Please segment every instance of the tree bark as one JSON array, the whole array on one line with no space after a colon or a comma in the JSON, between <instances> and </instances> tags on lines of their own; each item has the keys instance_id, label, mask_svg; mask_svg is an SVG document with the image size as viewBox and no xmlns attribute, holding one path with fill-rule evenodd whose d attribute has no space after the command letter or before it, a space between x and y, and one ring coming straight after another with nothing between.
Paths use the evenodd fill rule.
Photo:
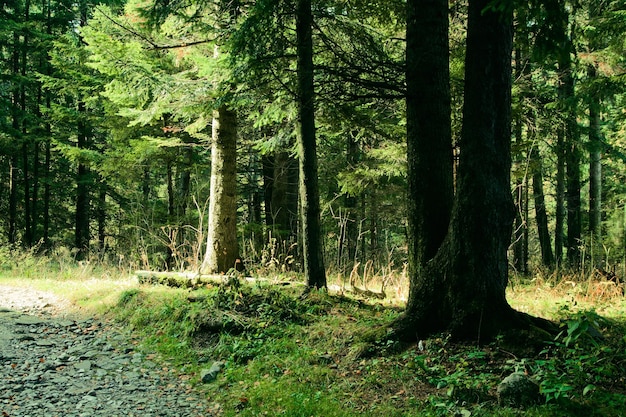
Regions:
<instances>
[{"instance_id":1,"label":"tree bark","mask_svg":"<svg viewBox=\"0 0 626 417\"><path fill-rule=\"evenodd\" d=\"M426 264L422 278L413 290L404 315L397 324L396 333L401 339L414 340L436 332L447 331L456 339L485 340L508 328L528 325L521 314L514 311L507 302L505 292L508 281L507 251L510 241L515 211L510 189L511 85L512 15L489 10L490 0L475 0L469 2L464 114L460 144L461 151L457 179L457 192L448 234L434 258Z\"/></svg>"},{"instance_id":2,"label":"tree bark","mask_svg":"<svg viewBox=\"0 0 626 417\"><path fill-rule=\"evenodd\" d=\"M299 190L301 214L302 248L305 278L309 288L326 288L326 281L321 234L320 209L318 181L318 170L315 124L314 84L312 26L313 22L311 7L311 0L297 0L296 5L297 69L297 88L298 120L297 135L299 155Z\"/></svg>"},{"instance_id":3,"label":"tree bark","mask_svg":"<svg viewBox=\"0 0 626 417\"><path fill-rule=\"evenodd\" d=\"M77 251L77 259L84 259L87 255L89 247L90 235L89 227L90 221L90 180L91 174L89 169L80 157L79 159L76 176L76 182L75 219L75 240L74 244ZM83 101L79 101L77 109L78 109L77 139L76 146L79 150L83 150L88 149L88 144L91 133L88 125L85 105Z\"/></svg>"},{"instance_id":4,"label":"tree bark","mask_svg":"<svg viewBox=\"0 0 626 417\"><path fill-rule=\"evenodd\" d=\"M239 260L239 250L237 237L236 204L236 185L237 118L234 111L223 106L214 112L212 132L211 163L211 175L207 246L201 269L202 273L227 273L231 268L239 269L243 266Z\"/></svg>"},{"instance_id":5,"label":"tree bark","mask_svg":"<svg viewBox=\"0 0 626 417\"><path fill-rule=\"evenodd\" d=\"M589 167L589 233L591 237L592 252L593 258L600 254L597 259L592 259L592 264L595 265L601 260L602 234L602 138L600 124L600 117L601 105L599 92L597 88L592 88L589 94L588 102L589 112L589 152L590 156ZM593 0L589 2L589 18L592 22L601 15L604 3L597 0ZM598 76L595 63L589 63L587 70L588 82L593 85ZM592 53L600 49L600 40L594 37L590 41L590 50Z\"/></svg>"},{"instance_id":6,"label":"tree bark","mask_svg":"<svg viewBox=\"0 0 626 417\"><path fill-rule=\"evenodd\" d=\"M543 184L543 168L539 149L535 149L532 153L531 162L532 178L533 196L535 208L535 216L539 241L541 250L541 254L542 264L547 267L552 267L554 264L554 259L548 226L548 219L545 202L545 198Z\"/></svg>"},{"instance_id":7,"label":"tree bark","mask_svg":"<svg viewBox=\"0 0 626 417\"><path fill-rule=\"evenodd\" d=\"M448 48L448 0L408 0L407 7L406 81L407 85L406 109L408 170L408 196L409 273L411 282L409 304L416 296L413 290L419 288L418 282L423 279L422 270L426 263L433 258L441 245L448 229L453 200L453 163L451 129L451 114Z\"/></svg>"},{"instance_id":8,"label":"tree bark","mask_svg":"<svg viewBox=\"0 0 626 417\"><path fill-rule=\"evenodd\" d=\"M272 176L272 187L270 211L273 237L281 241L290 241L295 240L297 234L298 202L298 193L295 191L298 187L298 162L286 151L280 151L274 154Z\"/></svg>"},{"instance_id":9,"label":"tree bark","mask_svg":"<svg viewBox=\"0 0 626 417\"><path fill-rule=\"evenodd\" d=\"M589 169L589 232L592 238L592 243L594 247L601 248L602 236L601 230L602 218L602 140L600 128L600 101L597 96L592 93L589 99L589 150L590 154ZM596 69L591 65L588 71L588 76L592 81L596 76Z\"/></svg>"}]
</instances>

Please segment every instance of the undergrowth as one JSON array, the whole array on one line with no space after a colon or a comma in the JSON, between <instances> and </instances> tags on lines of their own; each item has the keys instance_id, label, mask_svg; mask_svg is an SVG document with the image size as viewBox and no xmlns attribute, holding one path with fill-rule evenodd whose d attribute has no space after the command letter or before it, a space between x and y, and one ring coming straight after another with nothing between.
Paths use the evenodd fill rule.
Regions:
<instances>
[{"instance_id":1,"label":"undergrowth","mask_svg":"<svg viewBox=\"0 0 626 417\"><path fill-rule=\"evenodd\" d=\"M626 407L625 376L626 354L625 323L615 318L607 319L593 310L563 304L553 312L553 318L561 321L562 331L555 339L531 354L524 346L512 347L499 339L488 345L452 344L444 334L403 350L389 349L385 355L363 358L358 353L359 335L374 327L389 323L397 316L399 309L315 291L303 299L296 290L264 286L250 286L231 281L226 285L209 287L196 291L144 288L124 291L112 313L143 335L144 349L158 352L164 360L175 365L184 373L195 376L197 387L205 392L214 414L228 416L278 415L299 416L423 416L562 415L601 416L622 415ZM541 388L542 404L523 410L498 407L495 389L504 377L515 371L528 373ZM209 384L199 383L200 370L217 361L225 362L225 368L216 381Z\"/></svg>"},{"instance_id":2,"label":"undergrowth","mask_svg":"<svg viewBox=\"0 0 626 417\"><path fill-rule=\"evenodd\" d=\"M107 279L98 279L96 266L84 275L85 265L76 265L74 278L68 278L69 265L58 263L59 279L49 270L44 274L28 272L26 281L5 272L0 281L58 291L70 296L83 311L104 314L130 330L139 348L179 373L181 380L189 380L207 396L207 407L216 416L548 416L622 416L626 407L626 304L622 295L593 292L596 282L590 280L514 279L507 297L515 308L560 322L561 333L543 346L526 346L521 334L517 346L502 338L487 345L453 343L443 334L401 350L393 345L377 356L363 357L360 347L362 334L395 320L401 307L315 291L302 298L300 288L244 284L234 279L223 285L208 285L196 290L137 285L127 278L111 279L115 274L109 270ZM540 386L542 402L524 410L497 406L496 391L497 384L512 372L525 372ZM201 372L217 361L225 364L214 382L201 383Z\"/></svg>"}]
</instances>

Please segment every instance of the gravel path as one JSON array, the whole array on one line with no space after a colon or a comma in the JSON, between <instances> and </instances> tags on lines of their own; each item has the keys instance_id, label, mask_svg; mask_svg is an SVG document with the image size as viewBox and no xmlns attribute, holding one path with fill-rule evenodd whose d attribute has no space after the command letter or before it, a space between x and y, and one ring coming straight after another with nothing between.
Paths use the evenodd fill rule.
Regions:
<instances>
[{"instance_id":1,"label":"gravel path","mask_svg":"<svg viewBox=\"0 0 626 417\"><path fill-rule=\"evenodd\" d=\"M210 416L207 401L189 387L184 381L134 350L128 336L113 328L109 324L90 319L71 319L60 314L68 303L49 293L0 285L0 416L5 417L67 417L90 416L193 417Z\"/></svg>"}]
</instances>

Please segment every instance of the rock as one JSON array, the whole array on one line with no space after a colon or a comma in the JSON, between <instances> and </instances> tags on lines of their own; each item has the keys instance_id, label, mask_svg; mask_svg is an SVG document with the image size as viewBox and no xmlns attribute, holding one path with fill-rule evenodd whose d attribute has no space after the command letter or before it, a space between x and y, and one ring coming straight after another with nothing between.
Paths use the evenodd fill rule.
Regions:
<instances>
[{"instance_id":1,"label":"rock","mask_svg":"<svg viewBox=\"0 0 626 417\"><path fill-rule=\"evenodd\" d=\"M203 369L201 372L201 381L204 383L209 383L215 380L217 376L222 369L225 363L219 361L215 361L209 369Z\"/></svg>"},{"instance_id":2,"label":"rock","mask_svg":"<svg viewBox=\"0 0 626 417\"><path fill-rule=\"evenodd\" d=\"M540 399L539 386L526 375L520 372L515 372L506 377L497 387L497 396L499 405L517 408L524 408L539 403Z\"/></svg>"}]
</instances>

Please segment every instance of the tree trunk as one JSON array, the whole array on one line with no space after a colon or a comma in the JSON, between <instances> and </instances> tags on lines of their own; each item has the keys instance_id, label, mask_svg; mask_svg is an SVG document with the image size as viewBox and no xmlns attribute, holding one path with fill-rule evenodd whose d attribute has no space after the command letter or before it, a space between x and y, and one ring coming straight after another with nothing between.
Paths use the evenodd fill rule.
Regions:
<instances>
[{"instance_id":1,"label":"tree trunk","mask_svg":"<svg viewBox=\"0 0 626 417\"><path fill-rule=\"evenodd\" d=\"M33 237L31 217L31 206L29 158L29 140L27 140L28 134L27 118L24 116L21 122L22 142L23 175L24 205L23 209L24 221L24 229L23 244L27 247L31 247L33 243ZM22 57L21 68L20 72L24 81L27 77L29 38L29 33L25 30L23 33L22 48L21 47ZM28 114L26 92L26 86L22 84L20 95L20 108L23 115ZM30 0L25 1L24 17L24 21L29 23L30 5Z\"/></svg>"},{"instance_id":2,"label":"tree trunk","mask_svg":"<svg viewBox=\"0 0 626 417\"><path fill-rule=\"evenodd\" d=\"M326 288L326 280L321 233L319 191L318 186L318 170L315 125L314 82L312 28L313 21L311 7L311 0L297 0L296 5L297 67L297 91L298 117L297 138L298 142L300 182L299 189L301 213L302 249L305 278L309 288Z\"/></svg>"},{"instance_id":3,"label":"tree trunk","mask_svg":"<svg viewBox=\"0 0 626 417\"><path fill-rule=\"evenodd\" d=\"M298 163L287 151L280 151L274 154L274 159L272 175L273 180L272 184L272 188L270 214L272 218L272 227L273 237L281 241L290 241L295 240L297 234L298 200L298 193L295 191L298 187Z\"/></svg>"},{"instance_id":4,"label":"tree trunk","mask_svg":"<svg viewBox=\"0 0 626 417\"><path fill-rule=\"evenodd\" d=\"M214 112L212 132L211 163L211 176L207 244L206 250L201 269L203 273L225 273L234 268L239 270L243 266L239 260L239 252L237 236L237 218L236 193L237 181L236 177L237 123L236 113L223 106Z\"/></svg>"},{"instance_id":5,"label":"tree trunk","mask_svg":"<svg viewBox=\"0 0 626 417\"><path fill-rule=\"evenodd\" d=\"M407 85L406 109L408 170L408 196L409 272L411 284L410 301L417 296L413 290L420 287L419 283L422 279L422 269L435 255L442 243L448 229L453 200L453 163L451 129L451 115L448 48L448 0L408 0L407 13L406 81Z\"/></svg>"},{"instance_id":6,"label":"tree trunk","mask_svg":"<svg viewBox=\"0 0 626 417\"><path fill-rule=\"evenodd\" d=\"M455 338L481 341L496 335L499 331L515 326L522 326L521 316L510 307L504 294L508 281L507 251L510 241L515 212L510 188L511 84L512 17L510 13L503 14L489 9L490 0L474 0L469 3L468 33L467 40L464 115L460 144L461 151L457 179L457 190L449 231L444 242L433 259L427 263L421 279L413 290L404 316L397 324L398 337L414 340L436 332L447 331Z\"/></svg>"},{"instance_id":7,"label":"tree trunk","mask_svg":"<svg viewBox=\"0 0 626 417\"><path fill-rule=\"evenodd\" d=\"M101 177L99 182L98 199L97 219L98 223L98 236L99 248L102 253L104 253L106 246L106 193L106 181Z\"/></svg>"},{"instance_id":8,"label":"tree trunk","mask_svg":"<svg viewBox=\"0 0 626 417\"><path fill-rule=\"evenodd\" d=\"M75 247L78 251L76 257L78 260L86 258L89 249L90 235L89 224L90 226L90 179L91 175L88 167L83 160L82 154L80 155L77 169L76 184L77 182L76 197L75 224ZM84 101L82 97L77 97L78 102L77 107L78 120L77 123L77 141L76 146L79 152L89 148L89 142L92 134L88 119L87 109ZM87 2L81 1L79 5L80 19L79 25L82 27L87 24Z\"/></svg>"},{"instance_id":9,"label":"tree trunk","mask_svg":"<svg viewBox=\"0 0 626 417\"><path fill-rule=\"evenodd\" d=\"M355 256L358 236L357 223L358 222L357 213L358 200L357 196L347 192L344 196L344 204L345 212L344 217L341 221L343 225L341 229L341 233L338 257L340 269L345 272L351 270L356 262ZM350 169L355 169L359 159L359 145L354 134L349 134L346 146L346 161Z\"/></svg>"},{"instance_id":10,"label":"tree trunk","mask_svg":"<svg viewBox=\"0 0 626 417\"><path fill-rule=\"evenodd\" d=\"M592 245L596 248L601 248L602 238L601 228L602 220L602 143L600 127L600 101L597 96L592 94L589 100L589 147L590 151L589 174L589 230L592 240ZM589 78L592 79L596 77L596 67L590 66L588 73ZM591 260L595 265L595 260Z\"/></svg>"},{"instance_id":11,"label":"tree trunk","mask_svg":"<svg viewBox=\"0 0 626 417\"><path fill-rule=\"evenodd\" d=\"M18 156L14 153L11 157L9 167L10 165L9 203L8 233L7 240L9 244L13 244L17 243L17 203L18 167L17 169L18 161Z\"/></svg>"},{"instance_id":12,"label":"tree trunk","mask_svg":"<svg viewBox=\"0 0 626 417\"><path fill-rule=\"evenodd\" d=\"M591 239L592 250L591 253L598 259L592 259L592 265L596 266L601 259L602 235L602 139L600 124L600 116L601 106L599 92L596 88L592 88L589 94L588 102L589 110L589 150L590 154L589 171L589 232ZM592 22L602 14L603 2L596 0L589 1L589 18ZM598 77L596 63L590 63L587 70L588 82L592 85ZM592 53L600 49L600 43L598 38L591 38L589 47Z\"/></svg>"},{"instance_id":13,"label":"tree trunk","mask_svg":"<svg viewBox=\"0 0 626 417\"><path fill-rule=\"evenodd\" d=\"M7 239L9 244L13 244L17 242L17 212L18 190L18 149L17 145L12 151L10 162L9 206L8 233ZM11 113L12 129L15 134L20 131L20 121L18 108L20 97L20 89L16 82L14 82L12 94ZM19 36L16 30L13 35L12 72L15 80L17 79L20 71L19 58Z\"/></svg>"},{"instance_id":14,"label":"tree trunk","mask_svg":"<svg viewBox=\"0 0 626 417\"><path fill-rule=\"evenodd\" d=\"M555 255L555 260L557 264L557 267L561 267L563 259L564 237L565 205L565 140L564 129L559 128L557 135L557 142L555 150L557 160L556 185L556 197L555 220L555 241L554 245Z\"/></svg>"},{"instance_id":15,"label":"tree trunk","mask_svg":"<svg viewBox=\"0 0 626 417\"><path fill-rule=\"evenodd\" d=\"M580 260L580 251L579 247L581 238L580 171L579 131L577 121L577 111L571 53L574 49L571 38L567 31L566 25L568 13L561 4L562 26L562 39L558 58L559 80L559 87L558 91L560 104L565 120L564 128L559 137L562 147L558 152L563 152L559 156L563 158L565 166L565 180L563 185L566 191L565 196L567 211L567 240L566 244L568 265L573 268L578 268Z\"/></svg>"},{"instance_id":16,"label":"tree trunk","mask_svg":"<svg viewBox=\"0 0 626 417\"><path fill-rule=\"evenodd\" d=\"M80 260L85 258L89 249L90 233L89 229L90 219L90 191L90 171L80 156L78 164L76 179L77 186L76 190L75 215L75 248L78 250L76 258ZM87 118L85 105L81 100L78 104L78 114L77 141L76 146L79 151L88 149L88 142L90 135L90 130L85 119Z\"/></svg>"},{"instance_id":17,"label":"tree trunk","mask_svg":"<svg viewBox=\"0 0 626 417\"><path fill-rule=\"evenodd\" d=\"M554 258L552 250L550 236L548 226L548 218L546 209L543 182L543 169L539 148L532 151L531 161L533 196L535 207L535 216L539 241L541 250L541 257L543 265L551 268L554 264Z\"/></svg>"},{"instance_id":18,"label":"tree trunk","mask_svg":"<svg viewBox=\"0 0 626 417\"><path fill-rule=\"evenodd\" d=\"M50 126L47 124L47 133L48 133L45 144L44 180L43 211L43 230L42 234L43 238L43 243L46 248L50 246L50 210L51 188L51 142L50 144L51 138ZM47 98L47 106L49 109L50 103Z\"/></svg>"},{"instance_id":19,"label":"tree trunk","mask_svg":"<svg viewBox=\"0 0 626 417\"><path fill-rule=\"evenodd\" d=\"M274 222L273 220L272 209L273 202L272 197L274 186L274 156L265 154L261 158L263 177L263 194L264 208L265 226L268 231L272 230Z\"/></svg>"}]
</instances>

